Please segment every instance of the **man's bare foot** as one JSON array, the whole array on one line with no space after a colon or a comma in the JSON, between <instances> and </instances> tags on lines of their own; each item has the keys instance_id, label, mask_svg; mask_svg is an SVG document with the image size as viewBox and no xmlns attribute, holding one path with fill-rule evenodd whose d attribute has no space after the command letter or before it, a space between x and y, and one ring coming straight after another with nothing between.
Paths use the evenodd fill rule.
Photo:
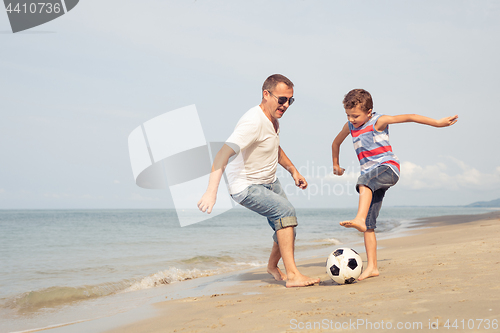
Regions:
<instances>
[{"instance_id":1,"label":"man's bare foot","mask_svg":"<svg viewBox=\"0 0 500 333\"><path fill-rule=\"evenodd\" d=\"M355 219L349 221L345 221L338 223L342 226L349 228L354 228L361 232L365 232L367 230L365 222L365 220L355 218Z\"/></svg>"},{"instance_id":2,"label":"man's bare foot","mask_svg":"<svg viewBox=\"0 0 500 333\"><path fill-rule=\"evenodd\" d=\"M296 274L291 278L289 274L286 284L287 289L288 288L295 287L301 287L310 286L320 282L319 278L314 279L306 276L299 273L300 274Z\"/></svg>"},{"instance_id":3,"label":"man's bare foot","mask_svg":"<svg viewBox=\"0 0 500 333\"><path fill-rule=\"evenodd\" d=\"M366 267L368 268L364 270L358 279L358 281L361 281L367 278L379 276L379 272L377 268L370 268Z\"/></svg>"},{"instance_id":4,"label":"man's bare foot","mask_svg":"<svg viewBox=\"0 0 500 333\"><path fill-rule=\"evenodd\" d=\"M283 281L287 279L287 277L278 267L274 267L270 268L268 266L267 272L273 276L275 280L279 281Z\"/></svg>"}]
</instances>

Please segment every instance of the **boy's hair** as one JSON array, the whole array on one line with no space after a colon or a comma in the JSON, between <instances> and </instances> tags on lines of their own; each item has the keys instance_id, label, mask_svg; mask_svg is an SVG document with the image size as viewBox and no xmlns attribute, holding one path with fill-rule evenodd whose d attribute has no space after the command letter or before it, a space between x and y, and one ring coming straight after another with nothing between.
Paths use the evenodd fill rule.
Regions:
<instances>
[{"instance_id":1,"label":"boy's hair","mask_svg":"<svg viewBox=\"0 0 500 333\"><path fill-rule=\"evenodd\" d=\"M355 89L346 94L343 100L343 104L345 109L351 109L359 105L362 111L367 112L371 109L373 109L373 101L370 93L363 89Z\"/></svg>"},{"instance_id":2,"label":"boy's hair","mask_svg":"<svg viewBox=\"0 0 500 333\"><path fill-rule=\"evenodd\" d=\"M266 79L262 87L262 92L265 90L271 91L275 88L277 84L281 82L286 84L289 88L293 88L294 84L286 77L280 74L273 74Z\"/></svg>"}]
</instances>

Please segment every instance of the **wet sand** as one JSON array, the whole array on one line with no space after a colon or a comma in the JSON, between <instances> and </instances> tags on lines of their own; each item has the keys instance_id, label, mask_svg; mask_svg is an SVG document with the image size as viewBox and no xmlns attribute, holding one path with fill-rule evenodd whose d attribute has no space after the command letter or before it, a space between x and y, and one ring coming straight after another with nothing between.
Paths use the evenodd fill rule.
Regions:
<instances>
[{"instance_id":1,"label":"wet sand","mask_svg":"<svg viewBox=\"0 0 500 333\"><path fill-rule=\"evenodd\" d=\"M349 285L337 285L326 275L324 258L301 261L298 266L303 273L312 277L320 277L322 281L318 286L285 289L284 282L274 281L263 267L237 276L239 282L228 287L224 293L178 299L170 299L154 304L150 318L126 324L115 323L117 327L107 332L295 332L367 331L412 330L430 331L434 328L459 332L498 331L500 323L500 238L500 211L480 215L436 217L420 221L421 225L429 228L411 231L409 236L379 241L378 259L380 276ZM366 260L364 252L361 257Z\"/></svg>"}]
</instances>

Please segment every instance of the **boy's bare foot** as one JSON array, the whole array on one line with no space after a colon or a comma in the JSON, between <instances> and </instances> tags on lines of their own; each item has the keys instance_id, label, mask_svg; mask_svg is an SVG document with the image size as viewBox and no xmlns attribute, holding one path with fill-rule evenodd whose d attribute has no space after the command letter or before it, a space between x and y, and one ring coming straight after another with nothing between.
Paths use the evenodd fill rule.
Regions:
<instances>
[{"instance_id":1,"label":"boy's bare foot","mask_svg":"<svg viewBox=\"0 0 500 333\"><path fill-rule=\"evenodd\" d=\"M349 228L354 228L361 232L365 232L367 230L365 222L365 220L355 218L355 219L349 221L345 221L338 223L342 226Z\"/></svg>"},{"instance_id":2,"label":"boy's bare foot","mask_svg":"<svg viewBox=\"0 0 500 333\"><path fill-rule=\"evenodd\" d=\"M287 289L288 288L295 287L301 287L310 286L320 282L319 278L314 279L301 274L296 274L291 278L289 274L286 284Z\"/></svg>"},{"instance_id":3,"label":"boy's bare foot","mask_svg":"<svg viewBox=\"0 0 500 333\"><path fill-rule=\"evenodd\" d=\"M273 276L275 280L279 281L283 281L287 279L287 277L278 267L274 267L270 268L268 266L267 272Z\"/></svg>"},{"instance_id":4,"label":"boy's bare foot","mask_svg":"<svg viewBox=\"0 0 500 333\"><path fill-rule=\"evenodd\" d=\"M359 281L363 280L367 278L379 276L379 272L377 268L368 268L367 266L367 270L366 268L359 277L358 280Z\"/></svg>"}]
</instances>

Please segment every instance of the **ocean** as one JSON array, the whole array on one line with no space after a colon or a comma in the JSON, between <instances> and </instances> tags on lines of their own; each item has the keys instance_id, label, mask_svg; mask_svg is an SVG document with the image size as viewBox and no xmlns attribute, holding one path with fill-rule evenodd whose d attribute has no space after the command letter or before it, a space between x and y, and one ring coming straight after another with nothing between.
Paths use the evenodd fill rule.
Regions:
<instances>
[{"instance_id":1,"label":"ocean","mask_svg":"<svg viewBox=\"0 0 500 333\"><path fill-rule=\"evenodd\" d=\"M204 277L242 271L266 265L272 244L272 231L263 217L244 209L235 209L200 223L180 228L175 210L0 210L0 332L12 332L27 331L69 323L89 320L127 311L147 302L154 296L175 297L180 286L194 280L202 282ZM344 209L297 209L298 221L296 247L296 259L326 256L337 247L346 246L364 252L362 234L339 226L338 222L355 217L356 208ZM477 214L488 212L488 208L444 207L383 207L378 222L378 238L402 235L419 218L446 215Z\"/></svg>"}]
</instances>

